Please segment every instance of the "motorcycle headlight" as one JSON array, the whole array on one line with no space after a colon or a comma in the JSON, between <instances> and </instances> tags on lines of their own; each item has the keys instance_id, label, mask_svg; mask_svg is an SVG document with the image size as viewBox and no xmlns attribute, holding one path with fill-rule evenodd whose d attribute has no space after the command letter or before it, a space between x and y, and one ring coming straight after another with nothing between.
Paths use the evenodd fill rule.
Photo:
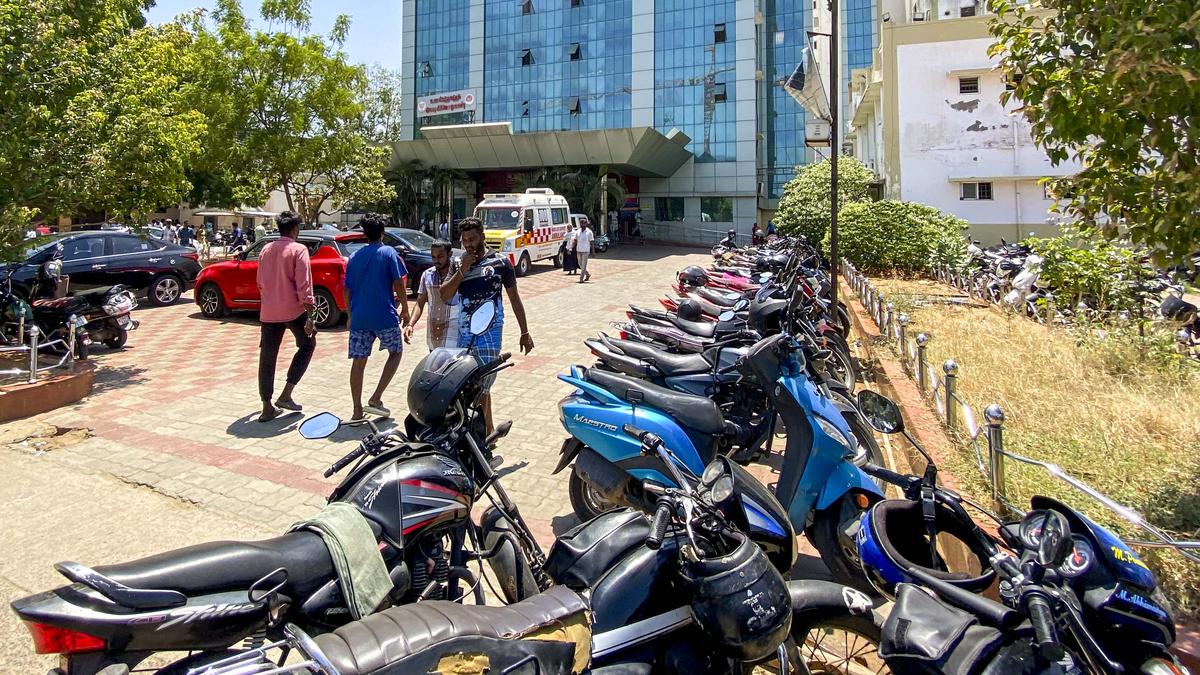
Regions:
<instances>
[{"instance_id":1,"label":"motorcycle headlight","mask_svg":"<svg viewBox=\"0 0 1200 675\"><path fill-rule=\"evenodd\" d=\"M817 423L824 433L838 442L845 448L848 457L854 457L856 454L857 443L852 435L846 434L835 425L819 416L813 416Z\"/></svg>"}]
</instances>

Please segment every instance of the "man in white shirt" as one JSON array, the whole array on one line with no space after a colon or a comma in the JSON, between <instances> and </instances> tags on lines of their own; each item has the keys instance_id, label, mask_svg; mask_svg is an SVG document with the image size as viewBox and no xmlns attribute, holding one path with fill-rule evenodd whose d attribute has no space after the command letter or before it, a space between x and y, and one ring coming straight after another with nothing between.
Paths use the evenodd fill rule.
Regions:
<instances>
[{"instance_id":1,"label":"man in white shirt","mask_svg":"<svg viewBox=\"0 0 1200 675\"><path fill-rule=\"evenodd\" d=\"M576 236L575 247L578 256L580 272L580 278L579 283L587 282L590 278L590 274L588 270L588 261L594 240L594 236L590 228L590 223L584 220Z\"/></svg>"}]
</instances>

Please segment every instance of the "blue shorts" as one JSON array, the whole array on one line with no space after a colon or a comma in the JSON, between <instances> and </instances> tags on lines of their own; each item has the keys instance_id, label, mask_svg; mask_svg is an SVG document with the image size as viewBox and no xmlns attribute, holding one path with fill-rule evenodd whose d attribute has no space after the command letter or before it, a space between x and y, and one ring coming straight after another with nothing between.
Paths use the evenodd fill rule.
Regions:
<instances>
[{"instance_id":1,"label":"blue shorts","mask_svg":"<svg viewBox=\"0 0 1200 675\"><path fill-rule=\"evenodd\" d=\"M392 353L403 353L403 342L401 330L398 326L378 331L370 330L350 330L349 334L348 355L350 359L364 359L370 356L373 343L378 337L380 344L379 350L386 350Z\"/></svg>"}]
</instances>

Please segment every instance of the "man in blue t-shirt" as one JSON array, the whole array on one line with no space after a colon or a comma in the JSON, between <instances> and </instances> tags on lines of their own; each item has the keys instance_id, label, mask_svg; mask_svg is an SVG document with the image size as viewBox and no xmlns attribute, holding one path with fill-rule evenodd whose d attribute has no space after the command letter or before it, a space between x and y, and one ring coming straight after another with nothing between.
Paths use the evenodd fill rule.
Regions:
<instances>
[{"instance_id":1,"label":"man in blue t-shirt","mask_svg":"<svg viewBox=\"0 0 1200 675\"><path fill-rule=\"evenodd\" d=\"M347 264L344 288L345 298L350 311L348 357L352 359L351 388L353 407L352 421L364 419L366 413L387 417L391 411L382 403L382 395L400 365L403 348L401 327L409 318L405 278L408 272L395 249L381 243L387 220L378 214L366 214L359 223L369 243L354 253ZM390 353L375 391L364 407L361 400L365 367L376 338L380 340L380 350L385 349ZM395 303L398 296L401 307L398 313Z\"/></svg>"}]
</instances>

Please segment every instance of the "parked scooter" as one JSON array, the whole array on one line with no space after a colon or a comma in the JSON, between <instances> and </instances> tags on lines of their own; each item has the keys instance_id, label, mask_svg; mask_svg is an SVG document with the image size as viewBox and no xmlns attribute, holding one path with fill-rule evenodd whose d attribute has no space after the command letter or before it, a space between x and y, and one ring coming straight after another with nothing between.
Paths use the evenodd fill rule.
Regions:
<instances>
[{"instance_id":1,"label":"parked scooter","mask_svg":"<svg viewBox=\"0 0 1200 675\"><path fill-rule=\"evenodd\" d=\"M860 513L883 493L858 467L878 451L872 446L861 445L847 423L843 409L827 388L808 377L802 345L790 336L778 335L763 339L750 348L735 368L765 392L788 432L781 474L774 495L786 508L792 526L805 531L839 581L866 586L845 551L852 550L853 530ZM649 509L641 484L676 485L669 471L657 460L645 458L619 430L626 423L654 431L689 470L697 474L715 457L728 423L718 406L712 400L662 388L645 381L603 371L574 366L570 374L558 377L577 389L560 402L560 420L570 436L564 443L556 473L573 464L569 487L572 506L582 519L590 518L616 503Z\"/></svg>"},{"instance_id":2,"label":"parked scooter","mask_svg":"<svg viewBox=\"0 0 1200 675\"><path fill-rule=\"evenodd\" d=\"M72 334L74 334L74 357L79 360L87 360L92 339L85 327L88 321L83 312L88 303L83 299L64 298L57 300L32 300L32 304L13 291L11 278L16 269L12 267L5 275L0 287L0 339L11 344L28 344L31 327L36 327L40 335L39 343L63 354L70 348ZM33 287L34 293L47 293L43 289L57 284L61 269L61 260L56 257L44 262Z\"/></svg>"},{"instance_id":3,"label":"parked scooter","mask_svg":"<svg viewBox=\"0 0 1200 675\"><path fill-rule=\"evenodd\" d=\"M859 393L860 409L880 433L903 433L930 462L924 476L903 476L869 464L863 470L903 487L905 499L880 501L862 516L857 543L862 565L875 587L896 602L884 626L880 652L897 675L955 672L1036 673L1118 673L1175 674L1187 672L1168 651L1175 638L1174 620L1160 600L1154 575L1123 541L1073 508L1047 497L1034 496L1029 513L1019 522L1000 523L998 539L980 529L963 507L964 498L937 485L934 462L904 429L901 413L893 402L871 391ZM979 565L979 572L950 571L941 553L947 536L964 544ZM999 602L978 595L999 579Z\"/></svg>"}]
</instances>

